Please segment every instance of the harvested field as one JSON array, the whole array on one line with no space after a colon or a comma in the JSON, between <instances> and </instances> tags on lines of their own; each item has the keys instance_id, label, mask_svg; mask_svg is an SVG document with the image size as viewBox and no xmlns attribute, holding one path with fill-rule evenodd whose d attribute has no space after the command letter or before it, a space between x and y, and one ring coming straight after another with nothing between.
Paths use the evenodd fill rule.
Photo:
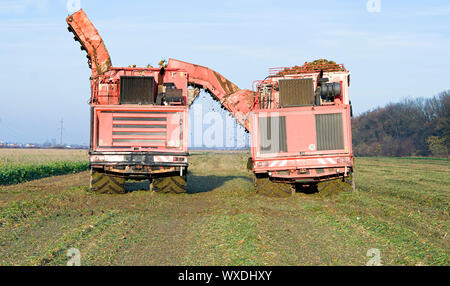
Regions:
<instances>
[{"instance_id":1,"label":"harvested field","mask_svg":"<svg viewBox=\"0 0 450 286\"><path fill-rule=\"evenodd\" d=\"M77 247L81 253L81 265L364 265L368 262L367 251L373 248L379 249L382 265L449 265L450 160L387 158L357 158L357 192L333 194L329 193L303 194L298 192L293 198L269 198L254 194L250 174L246 169L247 153L223 153L194 152L190 158L190 175L188 179L188 193L181 195L160 194L142 190L148 188L148 182L127 183L128 194L122 195L97 195L88 191L89 172L47 178L9 186L0 186L0 265L63 265L67 263L66 250Z\"/></svg>"},{"instance_id":2,"label":"harvested field","mask_svg":"<svg viewBox=\"0 0 450 286\"><path fill-rule=\"evenodd\" d=\"M8 165L19 166L34 164L44 164L52 162L69 161L88 161L88 150L66 149L22 149L0 148L0 167L4 167Z\"/></svg>"}]
</instances>

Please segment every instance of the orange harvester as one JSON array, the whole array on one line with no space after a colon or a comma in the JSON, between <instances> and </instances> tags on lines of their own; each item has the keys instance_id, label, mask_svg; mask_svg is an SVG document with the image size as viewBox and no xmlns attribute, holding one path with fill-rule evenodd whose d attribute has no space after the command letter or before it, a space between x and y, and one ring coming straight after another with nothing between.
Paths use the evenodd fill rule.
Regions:
<instances>
[{"instance_id":1,"label":"orange harvester","mask_svg":"<svg viewBox=\"0 0 450 286\"><path fill-rule=\"evenodd\" d=\"M248 125L245 115L249 112L253 99L251 90L241 90L218 73L205 67L171 59L166 65L162 64L159 68L113 67L109 54L98 32L82 9L67 17L68 28L74 35L74 39L81 43L81 49L86 51L89 65L92 72L90 79L91 89L90 151L91 187L93 191L101 193L125 193L125 179L150 179L153 191L181 193L186 190L186 177L188 165L188 108L202 88L207 91L227 109L234 114L241 124Z\"/></svg>"},{"instance_id":2,"label":"orange harvester","mask_svg":"<svg viewBox=\"0 0 450 286\"><path fill-rule=\"evenodd\" d=\"M325 60L318 60L304 65L290 68L273 68L269 70L269 75L266 79L253 82L256 89L254 104L250 117L250 130L252 142L251 155L248 166L254 173L254 184L258 193L275 196L282 196L289 195L297 189L306 187L321 190L330 188L347 190L354 188L353 179L353 160L351 130L351 106L348 93L350 81L350 74L344 66Z\"/></svg>"}]
</instances>

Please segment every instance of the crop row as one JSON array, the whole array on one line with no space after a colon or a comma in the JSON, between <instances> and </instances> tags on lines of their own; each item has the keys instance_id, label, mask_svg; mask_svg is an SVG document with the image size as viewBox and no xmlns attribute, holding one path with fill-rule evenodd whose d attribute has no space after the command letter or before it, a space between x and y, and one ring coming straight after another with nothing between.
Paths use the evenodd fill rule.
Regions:
<instances>
[{"instance_id":1,"label":"crop row","mask_svg":"<svg viewBox=\"0 0 450 286\"><path fill-rule=\"evenodd\" d=\"M47 177L66 174L75 173L88 170L89 168L89 162L83 161L68 161L66 162L54 162L43 164L34 164L22 166L4 166L0 167L0 185L15 184L31 180Z\"/></svg>"}]
</instances>

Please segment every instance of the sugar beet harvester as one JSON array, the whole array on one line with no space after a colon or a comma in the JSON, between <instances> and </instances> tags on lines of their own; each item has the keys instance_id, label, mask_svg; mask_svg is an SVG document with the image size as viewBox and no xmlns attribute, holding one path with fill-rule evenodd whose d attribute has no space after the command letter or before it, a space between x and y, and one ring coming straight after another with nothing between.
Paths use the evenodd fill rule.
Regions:
<instances>
[{"instance_id":1,"label":"sugar beet harvester","mask_svg":"<svg viewBox=\"0 0 450 286\"><path fill-rule=\"evenodd\" d=\"M348 94L350 75L346 67L325 60L321 60L290 68L272 68L267 78L256 82L256 91L242 90L218 73L205 67L173 59L158 68L112 67L110 57L100 36L82 9L66 19L70 30L86 52L91 70L91 124L90 145L91 187L93 191L104 193L123 193L126 179L150 179L153 191L181 193L186 189L187 162L188 108L198 94L200 87L206 91L226 109L251 133L252 145L248 168L254 172L254 184L258 193L275 196L289 195L299 186L323 189L353 189L353 157L351 139L351 107Z\"/></svg>"},{"instance_id":2,"label":"sugar beet harvester","mask_svg":"<svg viewBox=\"0 0 450 286\"><path fill-rule=\"evenodd\" d=\"M250 115L250 130L252 142L251 157L248 166L254 173L254 184L258 193L274 196L284 196L289 195L299 187L309 187L322 191L326 189L340 189L349 190L354 187L352 175L353 171L353 160L351 130L351 107L348 94L350 75L345 67L326 60L319 60L290 68L277 68L271 69L267 78L261 81L255 81L256 91L253 109Z\"/></svg>"},{"instance_id":3,"label":"sugar beet harvester","mask_svg":"<svg viewBox=\"0 0 450 286\"><path fill-rule=\"evenodd\" d=\"M74 35L74 39L81 43L81 49L86 51L92 74L90 78L91 88L90 152L91 182L91 190L100 193L125 193L125 179L150 179L153 191L180 193L186 190L188 147L188 107L199 93L199 88L206 90L228 110L233 113L237 120L244 124L252 102L252 91L241 90L218 73L205 67L171 59L170 58L167 65L162 64L159 68L112 67L109 54L98 32L82 9L67 17L68 28Z\"/></svg>"}]
</instances>

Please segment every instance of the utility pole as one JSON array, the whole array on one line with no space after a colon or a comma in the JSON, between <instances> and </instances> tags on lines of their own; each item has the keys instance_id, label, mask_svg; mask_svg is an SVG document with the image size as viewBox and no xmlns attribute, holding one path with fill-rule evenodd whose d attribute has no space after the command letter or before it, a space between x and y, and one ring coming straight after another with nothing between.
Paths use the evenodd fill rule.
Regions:
<instances>
[{"instance_id":1,"label":"utility pole","mask_svg":"<svg viewBox=\"0 0 450 286\"><path fill-rule=\"evenodd\" d=\"M60 124L61 124L60 131L60 145L62 148L63 144L63 119L61 119Z\"/></svg>"}]
</instances>

